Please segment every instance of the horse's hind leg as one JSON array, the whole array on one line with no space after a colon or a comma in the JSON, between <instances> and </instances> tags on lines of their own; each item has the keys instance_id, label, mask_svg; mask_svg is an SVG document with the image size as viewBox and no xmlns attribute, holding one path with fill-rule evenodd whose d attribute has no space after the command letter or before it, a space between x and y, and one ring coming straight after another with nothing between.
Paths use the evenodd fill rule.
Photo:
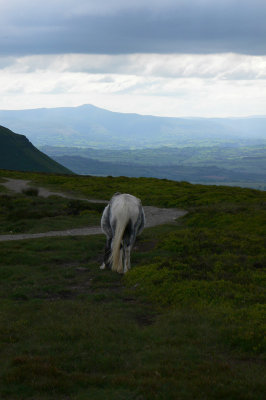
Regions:
<instances>
[{"instance_id":1,"label":"horse's hind leg","mask_svg":"<svg viewBox=\"0 0 266 400\"><path fill-rule=\"evenodd\" d=\"M100 269L105 269L106 267L110 269L110 261L109 261L111 253L111 246L112 238L107 238L106 244L105 247L104 256L104 260L101 266L100 265Z\"/></svg>"},{"instance_id":2,"label":"horse's hind leg","mask_svg":"<svg viewBox=\"0 0 266 400\"><path fill-rule=\"evenodd\" d=\"M117 269L117 272L122 274L123 272L124 274L124 264L125 260L124 253L123 245L121 249L120 247L120 256L119 265Z\"/></svg>"},{"instance_id":3,"label":"horse's hind leg","mask_svg":"<svg viewBox=\"0 0 266 400\"><path fill-rule=\"evenodd\" d=\"M131 265L130 254L135 242L137 234L138 234L143 230L145 223L145 217L143 209L142 210L142 206L139 213L139 216L133 228L132 223L128 228L127 235L125 238L123 249L124 257L124 273L126 273L129 269L130 271Z\"/></svg>"},{"instance_id":4,"label":"horse's hind leg","mask_svg":"<svg viewBox=\"0 0 266 400\"><path fill-rule=\"evenodd\" d=\"M130 248L126 240L123 240L122 245L121 254L122 252L122 259L123 271L121 272L126 273L130 268Z\"/></svg>"},{"instance_id":5,"label":"horse's hind leg","mask_svg":"<svg viewBox=\"0 0 266 400\"><path fill-rule=\"evenodd\" d=\"M130 246L125 246L124 253L124 273L125 273L131 268L130 257L131 246L129 245Z\"/></svg>"},{"instance_id":6,"label":"horse's hind leg","mask_svg":"<svg viewBox=\"0 0 266 400\"><path fill-rule=\"evenodd\" d=\"M133 231L130 236L125 242L124 245L124 273L125 273L131 269L131 261L130 259L131 251L134 245L136 238L136 236L135 231Z\"/></svg>"}]
</instances>

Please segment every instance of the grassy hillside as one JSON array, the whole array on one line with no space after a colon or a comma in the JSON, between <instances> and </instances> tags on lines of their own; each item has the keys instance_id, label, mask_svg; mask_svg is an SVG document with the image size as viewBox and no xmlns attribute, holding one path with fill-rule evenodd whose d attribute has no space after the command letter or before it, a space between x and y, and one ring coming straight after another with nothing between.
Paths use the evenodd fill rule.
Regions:
<instances>
[{"instance_id":1,"label":"grassy hillside","mask_svg":"<svg viewBox=\"0 0 266 400\"><path fill-rule=\"evenodd\" d=\"M67 174L71 174L71 171L59 164L37 149L31 144L25 136L17 134L2 126L0 126L0 168L13 170L30 171L36 171Z\"/></svg>"},{"instance_id":2,"label":"grassy hillside","mask_svg":"<svg viewBox=\"0 0 266 400\"><path fill-rule=\"evenodd\" d=\"M74 400L97 399L175 400L205 399L262 400L265 396L265 337L266 193L249 189L196 185L180 182L153 179L78 177L9 172L10 177L32 179L38 184L59 190L70 191L90 197L108 199L115 191L128 192L140 197L146 205L185 208L189 213L175 224L146 229L138 239L132 257L133 268L125 277L106 271L99 271L105 239L104 235L81 237L30 240L0 244L0 294L2 304L0 318L1 363L0 370L0 397L4 399L69 399ZM30 230L48 216L44 202L53 201L56 210L56 199L44 200L35 198L39 221L33 219ZM30 219L32 199L22 195L12 199L13 211L29 205L28 214ZM76 218L80 218L85 211L77 207ZM17 223L24 214L17 212ZM0 171L0 176L6 176L6 171ZM64 216L72 221L75 216ZM6 218L2 224L9 224Z\"/></svg>"}]
</instances>

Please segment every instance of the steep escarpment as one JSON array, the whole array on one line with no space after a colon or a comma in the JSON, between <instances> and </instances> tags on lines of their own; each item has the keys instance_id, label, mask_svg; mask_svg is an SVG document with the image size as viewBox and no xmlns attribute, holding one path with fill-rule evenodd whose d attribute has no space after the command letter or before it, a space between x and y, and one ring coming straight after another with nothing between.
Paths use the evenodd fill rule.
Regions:
<instances>
[{"instance_id":1,"label":"steep escarpment","mask_svg":"<svg viewBox=\"0 0 266 400\"><path fill-rule=\"evenodd\" d=\"M17 134L2 126L0 126L0 168L5 169L22 171L43 172L66 174L71 174L72 172L55 161L34 147L28 139L23 135Z\"/></svg>"}]
</instances>

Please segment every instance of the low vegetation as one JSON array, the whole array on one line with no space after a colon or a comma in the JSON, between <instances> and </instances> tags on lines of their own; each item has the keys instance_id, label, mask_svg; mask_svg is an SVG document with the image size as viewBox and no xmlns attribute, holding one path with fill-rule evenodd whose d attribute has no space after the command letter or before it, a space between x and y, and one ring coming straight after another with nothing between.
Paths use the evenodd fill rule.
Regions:
<instances>
[{"instance_id":1,"label":"low vegetation","mask_svg":"<svg viewBox=\"0 0 266 400\"><path fill-rule=\"evenodd\" d=\"M37 196L38 192L37 188L31 188L23 191L23 194L15 196L11 194L7 194L0 196L0 234L15 233L32 233L45 232L53 230L59 230L84 227L88 226L99 225L101 216L104 206L103 204L91 203L79 200L67 199L57 196L51 196L48 198L42 198Z\"/></svg>"},{"instance_id":2,"label":"low vegetation","mask_svg":"<svg viewBox=\"0 0 266 400\"><path fill-rule=\"evenodd\" d=\"M5 242L0 244L0 290L2 309L0 314L1 366L0 397L4 399L125 399L147 400L154 399L224 399L263 400L265 393L265 333L266 193L247 189L196 185L153 179L143 179L57 176L40 174L25 174L2 171L0 175L29 179L41 185L68 192L73 192L93 198L108 199L115 191L128 192L140 197L145 205L185 208L189 213L176 223L146 229L138 239L132 257L133 268L125 277L106 271L99 271L105 239L105 235ZM35 207L43 216L48 208L55 210L67 209L67 200L58 198L43 200L36 196L12 196L13 211L27 215L28 222ZM83 210L71 216L73 224ZM87 210L100 215L101 209ZM48 217L56 222L57 215Z\"/></svg>"}]
</instances>

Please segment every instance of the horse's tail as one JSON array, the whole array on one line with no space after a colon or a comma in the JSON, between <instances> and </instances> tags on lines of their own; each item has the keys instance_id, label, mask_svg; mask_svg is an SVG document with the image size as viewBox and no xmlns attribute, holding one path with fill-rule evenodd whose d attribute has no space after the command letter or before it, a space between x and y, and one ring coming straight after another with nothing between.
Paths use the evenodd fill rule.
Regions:
<instances>
[{"instance_id":1,"label":"horse's tail","mask_svg":"<svg viewBox=\"0 0 266 400\"><path fill-rule=\"evenodd\" d=\"M121 247L121 244L125 230L128 224L130 219L128 214L127 211L124 215L123 213L123 218L118 218L116 222L116 226L115 233L112 243L112 247L110 259L111 267L112 271L115 271L119 273L123 273L123 259L122 254L124 253L120 251Z\"/></svg>"}]
</instances>

